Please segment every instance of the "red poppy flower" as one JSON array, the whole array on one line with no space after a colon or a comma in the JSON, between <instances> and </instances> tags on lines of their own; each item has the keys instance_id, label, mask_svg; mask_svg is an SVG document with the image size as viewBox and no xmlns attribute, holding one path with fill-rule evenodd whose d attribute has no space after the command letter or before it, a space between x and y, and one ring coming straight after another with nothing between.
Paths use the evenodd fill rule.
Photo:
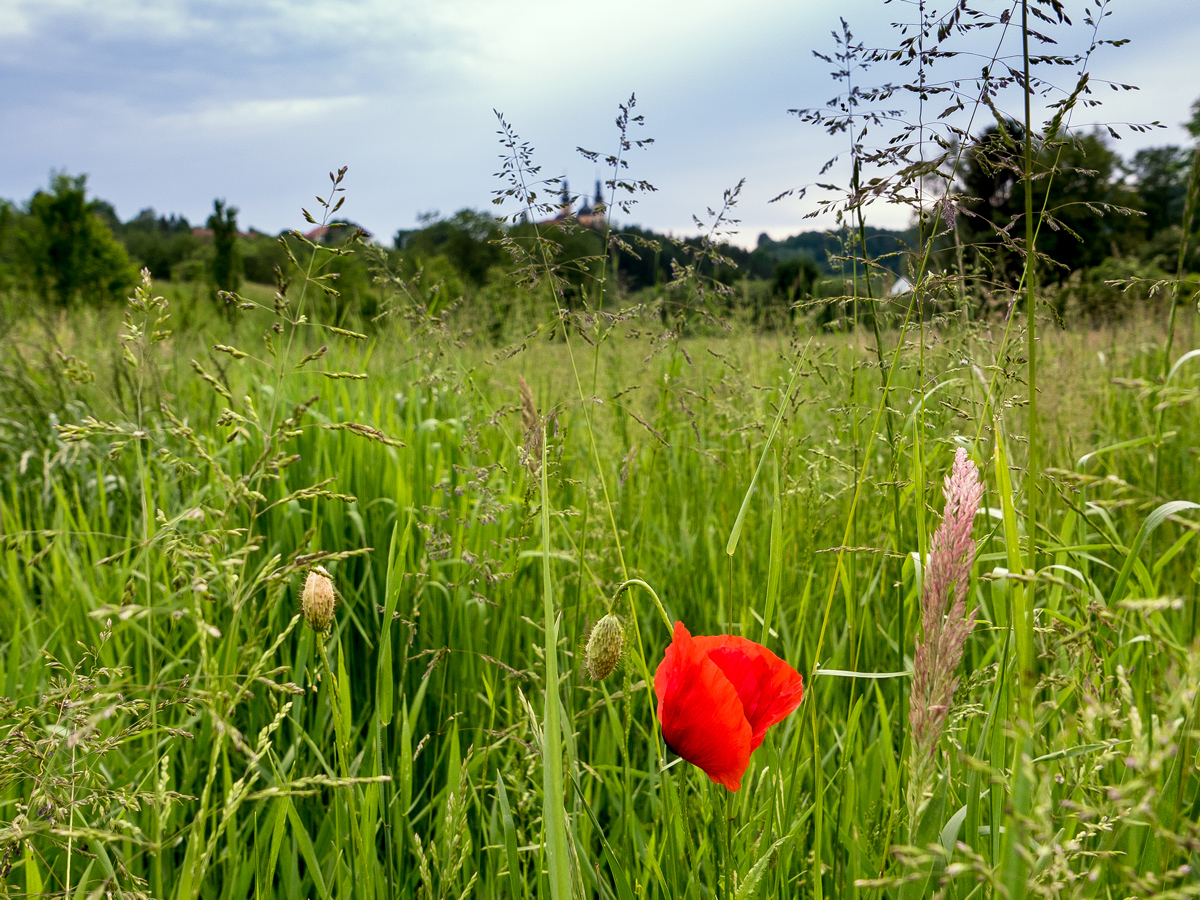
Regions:
<instances>
[{"instance_id":1,"label":"red poppy flower","mask_svg":"<svg viewBox=\"0 0 1200 900\"><path fill-rule=\"evenodd\" d=\"M654 686L658 701L658 715L665 741L672 751L703 770L712 781L736 792L739 787L751 753L760 745L767 729L795 710L803 696L802 676L763 646L740 637L722 635L693 638L682 623L675 622L673 639L655 673Z\"/></svg>"}]
</instances>

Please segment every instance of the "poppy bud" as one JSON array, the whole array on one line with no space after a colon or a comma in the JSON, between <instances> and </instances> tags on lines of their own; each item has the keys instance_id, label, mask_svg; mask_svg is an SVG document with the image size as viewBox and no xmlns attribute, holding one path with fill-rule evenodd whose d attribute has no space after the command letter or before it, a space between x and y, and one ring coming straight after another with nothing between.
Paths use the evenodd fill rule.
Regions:
<instances>
[{"instance_id":1,"label":"poppy bud","mask_svg":"<svg viewBox=\"0 0 1200 900\"><path fill-rule=\"evenodd\" d=\"M313 630L323 633L328 632L332 625L337 598L330 575L324 568L318 565L309 572L301 598L301 610L306 622Z\"/></svg>"},{"instance_id":2,"label":"poppy bud","mask_svg":"<svg viewBox=\"0 0 1200 900\"><path fill-rule=\"evenodd\" d=\"M603 680L617 668L621 658L623 645L623 627L616 616L610 613L597 622L594 626L586 646L585 658L586 667L593 680Z\"/></svg>"}]
</instances>

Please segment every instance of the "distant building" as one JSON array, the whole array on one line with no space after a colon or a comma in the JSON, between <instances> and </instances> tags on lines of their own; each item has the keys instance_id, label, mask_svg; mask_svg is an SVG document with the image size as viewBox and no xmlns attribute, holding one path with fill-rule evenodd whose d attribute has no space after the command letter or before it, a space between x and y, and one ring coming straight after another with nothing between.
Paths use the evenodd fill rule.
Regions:
<instances>
[{"instance_id":1,"label":"distant building","mask_svg":"<svg viewBox=\"0 0 1200 900\"><path fill-rule=\"evenodd\" d=\"M573 212L573 200L570 193L568 183L564 180L559 211L555 217L538 222L539 225L556 225L573 218L580 225L598 230L603 229L607 224L606 208L603 199L601 180L596 180L594 198L590 204L585 197L578 211Z\"/></svg>"},{"instance_id":2,"label":"distant building","mask_svg":"<svg viewBox=\"0 0 1200 900\"><path fill-rule=\"evenodd\" d=\"M373 236L360 226L351 222L335 222L328 225L316 227L303 235L306 239L315 243L336 243L350 236L356 229L363 232L364 240L369 240Z\"/></svg>"},{"instance_id":3,"label":"distant building","mask_svg":"<svg viewBox=\"0 0 1200 900\"><path fill-rule=\"evenodd\" d=\"M191 231L192 236L198 240L205 243L213 241L213 230L209 228L193 227ZM250 239L264 235L253 228L246 232L238 232L238 237L245 239Z\"/></svg>"},{"instance_id":4,"label":"distant building","mask_svg":"<svg viewBox=\"0 0 1200 900\"><path fill-rule=\"evenodd\" d=\"M336 243L346 238L356 229L362 227L350 222L335 222L325 226L319 226L303 234L303 237L315 243ZM213 231L209 228L193 227L190 232L199 242L207 243L213 241ZM268 236L256 229L252 228L247 231L238 233L238 237L245 239L251 239ZM362 229L368 241L372 235L364 229Z\"/></svg>"}]
</instances>

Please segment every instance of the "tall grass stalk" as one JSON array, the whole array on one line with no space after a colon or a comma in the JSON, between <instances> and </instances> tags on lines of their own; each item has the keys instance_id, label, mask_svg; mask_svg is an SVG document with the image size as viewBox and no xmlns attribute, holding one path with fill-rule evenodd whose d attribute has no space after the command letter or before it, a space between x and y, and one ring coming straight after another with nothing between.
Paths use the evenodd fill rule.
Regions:
<instances>
[{"instance_id":1,"label":"tall grass stalk","mask_svg":"<svg viewBox=\"0 0 1200 900\"><path fill-rule=\"evenodd\" d=\"M544 615L546 692L543 731L543 785L546 850L551 892L554 900L569 900L573 896L569 853L567 841L566 800L562 774L562 737L560 717L561 705L559 693L557 624L551 569L551 538L549 510L550 497L547 480L547 456L548 435L543 435L540 472L542 557L542 587Z\"/></svg>"},{"instance_id":2,"label":"tall grass stalk","mask_svg":"<svg viewBox=\"0 0 1200 900\"><path fill-rule=\"evenodd\" d=\"M1030 66L1028 0L1021 0L1022 25L1021 29L1024 103L1023 162L1025 238L1023 283L1026 306L1027 405L1027 427L1028 455L1025 498L1027 513L1028 559L1035 570L1038 566L1038 511L1040 499L1040 451L1037 397L1037 344L1036 233L1033 197L1034 186L1033 125L1031 108L1033 95ZM1022 683L1022 714L1027 726L1031 726L1033 670L1021 670ZM1032 620L1023 618L1017 626L1031 635L1033 626ZM1032 596L1026 609L1033 609Z\"/></svg>"}]
</instances>

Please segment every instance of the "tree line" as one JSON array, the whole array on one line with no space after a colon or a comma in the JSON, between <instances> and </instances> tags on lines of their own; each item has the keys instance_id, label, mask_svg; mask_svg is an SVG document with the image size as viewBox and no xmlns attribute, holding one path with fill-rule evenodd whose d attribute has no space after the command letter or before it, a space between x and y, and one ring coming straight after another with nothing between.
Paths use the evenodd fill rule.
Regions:
<instances>
[{"instance_id":1,"label":"tree line","mask_svg":"<svg viewBox=\"0 0 1200 900\"><path fill-rule=\"evenodd\" d=\"M757 283L758 295L789 305L801 297L834 296L848 273L859 272L865 255L878 279L903 277L922 223L902 232L867 227L865 248L850 229L805 232L777 241L762 233L752 251L724 242L708 243L698 237L676 239L631 225L610 229L603 217L591 217L584 226L563 215L552 223L508 222L467 208L447 217L424 215L416 228L395 232L390 247L375 246L373 262L360 253L338 259L340 304L369 315L377 302L371 266L385 265L400 278L446 297L471 297L489 286L510 281L515 265L511 249L551 232L568 294L594 282L596 262L603 259L623 295L661 291L702 255L707 261L705 277L717 284ZM300 239L295 233L272 235L238 230L238 209L218 199L201 228L178 215L163 216L148 208L123 223L110 203L88 196L86 176L54 173L48 185L22 204L0 201L0 287L31 293L46 304L101 303L126 297L143 266L157 279L204 284L214 299L245 281L271 284ZM1123 159L1100 131L1047 145L1040 166L1047 175L1033 181L1034 205L1046 218L1037 243L1045 257L1043 282L1097 297L1108 277L1135 274L1151 277L1173 271L1178 257L1193 149L1176 146L1150 147ZM1017 123L1000 123L982 132L964 154L952 212L958 228L935 244L935 266L967 273L987 256L989 272L1016 277L1022 263L1002 236L1023 214L1024 188L1003 144L1021 139ZM351 222L309 232L309 239L329 244L366 234ZM1200 140L1200 104L1197 100L1186 128ZM1200 271L1200 251L1193 250L1186 261L1189 271Z\"/></svg>"}]
</instances>

